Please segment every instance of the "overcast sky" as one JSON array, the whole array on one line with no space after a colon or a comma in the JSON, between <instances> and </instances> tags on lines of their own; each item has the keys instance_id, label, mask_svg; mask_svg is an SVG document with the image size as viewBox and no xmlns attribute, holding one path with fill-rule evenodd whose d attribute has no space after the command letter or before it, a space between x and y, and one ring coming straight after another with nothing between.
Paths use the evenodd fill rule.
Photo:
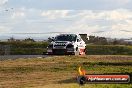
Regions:
<instances>
[{"instance_id":1,"label":"overcast sky","mask_svg":"<svg viewBox=\"0 0 132 88\"><path fill-rule=\"evenodd\" d=\"M28 33L57 32L65 32L80 33L84 33L103 36L117 38L128 38L132 37L132 0L0 0L0 34L1 36L5 34L6 33ZM35 36L39 36L41 35L37 35ZM104 31L106 32L101 32ZM100 33L95 33L98 32Z\"/></svg>"}]
</instances>

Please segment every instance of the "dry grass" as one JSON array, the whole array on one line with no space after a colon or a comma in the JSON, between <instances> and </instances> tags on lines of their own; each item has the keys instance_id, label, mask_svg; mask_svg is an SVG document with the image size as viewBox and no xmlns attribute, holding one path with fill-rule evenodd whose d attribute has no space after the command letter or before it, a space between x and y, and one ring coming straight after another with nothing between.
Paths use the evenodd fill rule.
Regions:
<instances>
[{"instance_id":1,"label":"dry grass","mask_svg":"<svg viewBox=\"0 0 132 88\"><path fill-rule=\"evenodd\" d=\"M132 71L132 67L131 69L132 63L132 57L130 56L53 56L55 57L40 58L24 59L10 60L0 61L0 88L44 88L68 88L79 88L79 86L76 82L76 76L78 75L77 68L81 65L87 70L88 74L111 73L131 73ZM122 86L121 84L117 85L105 85L89 84L91 85L86 85L81 88L93 88L98 87L103 88L107 87L109 88L113 87L118 87ZM126 87L126 86L131 88L132 86L132 85L125 85L122 87Z\"/></svg>"}]
</instances>

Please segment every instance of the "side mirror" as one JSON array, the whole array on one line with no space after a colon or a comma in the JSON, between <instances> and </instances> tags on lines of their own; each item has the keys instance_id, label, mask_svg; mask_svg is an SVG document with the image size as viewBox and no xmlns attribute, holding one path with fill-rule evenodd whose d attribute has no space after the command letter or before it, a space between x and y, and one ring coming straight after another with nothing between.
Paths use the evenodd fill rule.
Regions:
<instances>
[{"instance_id":1,"label":"side mirror","mask_svg":"<svg viewBox=\"0 0 132 88\"><path fill-rule=\"evenodd\" d=\"M52 37L52 41L56 40L54 39L56 38Z\"/></svg>"}]
</instances>

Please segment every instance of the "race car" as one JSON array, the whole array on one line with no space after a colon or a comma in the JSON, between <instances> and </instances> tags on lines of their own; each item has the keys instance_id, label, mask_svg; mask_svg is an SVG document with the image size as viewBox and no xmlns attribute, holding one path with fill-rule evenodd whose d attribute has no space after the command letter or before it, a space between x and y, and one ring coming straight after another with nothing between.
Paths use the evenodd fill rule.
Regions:
<instances>
[{"instance_id":1,"label":"race car","mask_svg":"<svg viewBox=\"0 0 132 88\"><path fill-rule=\"evenodd\" d=\"M47 53L50 54L54 54L52 55L56 54L54 55L59 54L65 54L63 55L67 54L80 55L86 54L85 53L86 46L85 42L84 42L79 34L60 34L59 36L58 34L48 46L47 49Z\"/></svg>"}]
</instances>

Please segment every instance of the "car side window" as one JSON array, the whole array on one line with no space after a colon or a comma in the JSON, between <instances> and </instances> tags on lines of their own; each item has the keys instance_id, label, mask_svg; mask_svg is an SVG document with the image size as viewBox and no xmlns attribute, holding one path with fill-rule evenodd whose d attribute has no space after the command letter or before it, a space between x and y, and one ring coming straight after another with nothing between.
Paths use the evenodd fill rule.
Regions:
<instances>
[{"instance_id":1,"label":"car side window","mask_svg":"<svg viewBox=\"0 0 132 88\"><path fill-rule=\"evenodd\" d=\"M79 36L77 39L77 42L80 42L81 40L81 38Z\"/></svg>"}]
</instances>

